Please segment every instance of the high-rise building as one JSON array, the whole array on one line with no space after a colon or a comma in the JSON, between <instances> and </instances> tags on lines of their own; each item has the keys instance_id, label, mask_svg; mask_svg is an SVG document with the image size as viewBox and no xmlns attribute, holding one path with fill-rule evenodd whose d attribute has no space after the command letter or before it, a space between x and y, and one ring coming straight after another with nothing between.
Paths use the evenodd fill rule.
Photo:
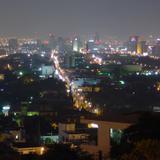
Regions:
<instances>
[{"instance_id":1,"label":"high-rise building","mask_svg":"<svg viewBox=\"0 0 160 160\"><path fill-rule=\"evenodd\" d=\"M51 49L55 49L56 48L57 42L55 36L53 34L49 34L49 48Z\"/></svg>"},{"instance_id":2,"label":"high-rise building","mask_svg":"<svg viewBox=\"0 0 160 160\"><path fill-rule=\"evenodd\" d=\"M58 50L59 53L64 54L65 52L65 41L62 37L58 37L57 42L57 46L56 46Z\"/></svg>"},{"instance_id":3,"label":"high-rise building","mask_svg":"<svg viewBox=\"0 0 160 160\"><path fill-rule=\"evenodd\" d=\"M133 52L131 53L136 53L137 51L137 47L139 39L139 36L132 36L129 38L128 47L128 51Z\"/></svg>"},{"instance_id":4,"label":"high-rise building","mask_svg":"<svg viewBox=\"0 0 160 160\"><path fill-rule=\"evenodd\" d=\"M152 54L155 56L160 56L160 39L157 39L157 41L156 46L155 44L152 48Z\"/></svg>"},{"instance_id":5,"label":"high-rise building","mask_svg":"<svg viewBox=\"0 0 160 160\"><path fill-rule=\"evenodd\" d=\"M91 40L87 41L86 46L87 52L89 52L89 53L94 51L95 45L95 41L93 39L89 39Z\"/></svg>"},{"instance_id":6,"label":"high-rise building","mask_svg":"<svg viewBox=\"0 0 160 160\"><path fill-rule=\"evenodd\" d=\"M146 41L139 41L137 44L137 52L138 54L142 54L147 52L147 48Z\"/></svg>"},{"instance_id":7,"label":"high-rise building","mask_svg":"<svg viewBox=\"0 0 160 160\"><path fill-rule=\"evenodd\" d=\"M15 38L11 38L13 39L9 39L8 44L9 44L9 48L10 52L14 52L13 53L17 51L18 47L18 40Z\"/></svg>"},{"instance_id":8,"label":"high-rise building","mask_svg":"<svg viewBox=\"0 0 160 160\"><path fill-rule=\"evenodd\" d=\"M98 33L96 31L94 38L95 43L99 43L100 39L100 37Z\"/></svg>"},{"instance_id":9,"label":"high-rise building","mask_svg":"<svg viewBox=\"0 0 160 160\"><path fill-rule=\"evenodd\" d=\"M69 54L69 53L65 55L64 58L64 67L69 68L73 68L85 66L85 60L83 55L79 53L74 54L76 53Z\"/></svg>"},{"instance_id":10,"label":"high-rise building","mask_svg":"<svg viewBox=\"0 0 160 160\"><path fill-rule=\"evenodd\" d=\"M78 52L80 51L81 43L80 44L80 39L77 37L75 37L72 43L73 51Z\"/></svg>"}]
</instances>

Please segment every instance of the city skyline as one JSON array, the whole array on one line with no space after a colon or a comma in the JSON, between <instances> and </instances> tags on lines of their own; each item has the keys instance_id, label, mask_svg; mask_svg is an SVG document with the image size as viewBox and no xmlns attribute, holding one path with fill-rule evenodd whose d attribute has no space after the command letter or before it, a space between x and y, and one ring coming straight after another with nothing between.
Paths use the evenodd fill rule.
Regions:
<instances>
[{"instance_id":1,"label":"city skyline","mask_svg":"<svg viewBox=\"0 0 160 160\"><path fill-rule=\"evenodd\" d=\"M160 146L160 131L159 127L160 119L160 19L160 0L0 0L0 88L0 159L19 160L91 160L126 159L133 160L137 159L156 160L160 159L159 144Z\"/></svg>"},{"instance_id":2,"label":"city skyline","mask_svg":"<svg viewBox=\"0 0 160 160\"><path fill-rule=\"evenodd\" d=\"M56 35L65 36L80 35L89 37L92 33L98 32L102 38L106 38L108 36L112 36L123 40L127 39L129 35L134 35L148 36L152 34L155 35L159 35L159 31L160 23L158 20L160 13L160 1L156 0L142 0L138 1L124 0L120 1L112 0L101 0L83 1L85 0L78 1L68 0L70 1L58 0L53 1L49 0L45 1L41 0L37 0L31 1L32 0L24 1L16 0L12 1L6 0L1 0L0 13L1 27L0 36L7 36L11 37L20 36L36 36L39 38L45 38L50 32Z\"/></svg>"}]
</instances>

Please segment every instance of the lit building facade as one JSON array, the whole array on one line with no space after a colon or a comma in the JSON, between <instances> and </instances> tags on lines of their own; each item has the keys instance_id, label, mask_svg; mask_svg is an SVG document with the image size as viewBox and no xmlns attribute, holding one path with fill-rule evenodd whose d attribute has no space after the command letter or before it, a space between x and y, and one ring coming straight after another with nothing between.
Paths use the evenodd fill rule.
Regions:
<instances>
[{"instance_id":1,"label":"lit building facade","mask_svg":"<svg viewBox=\"0 0 160 160\"><path fill-rule=\"evenodd\" d=\"M137 47L139 39L139 36L132 36L129 38L128 47L128 51L133 52L131 53L136 53L137 51Z\"/></svg>"}]
</instances>

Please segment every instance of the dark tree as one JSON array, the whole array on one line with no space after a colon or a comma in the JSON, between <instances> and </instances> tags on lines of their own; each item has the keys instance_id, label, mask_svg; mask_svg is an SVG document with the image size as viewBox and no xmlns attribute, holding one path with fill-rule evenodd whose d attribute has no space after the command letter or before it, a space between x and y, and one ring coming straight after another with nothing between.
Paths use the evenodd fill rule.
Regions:
<instances>
[{"instance_id":1,"label":"dark tree","mask_svg":"<svg viewBox=\"0 0 160 160\"><path fill-rule=\"evenodd\" d=\"M0 143L0 160L20 160L20 157L18 153L12 148L8 145L4 143Z\"/></svg>"},{"instance_id":2,"label":"dark tree","mask_svg":"<svg viewBox=\"0 0 160 160\"><path fill-rule=\"evenodd\" d=\"M124 131L120 144L112 146L111 151L111 157L117 159L128 159L146 160L155 159L155 160L159 159L159 155L160 151L159 147L157 147L160 143L160 130L159 126L160 122L160 117L158 113L144 113L137 123L131 126L125 130Z\"/></svg>"},{"instance_id":3,"label":"dark tree","mask_svg":"<svg viewBox=\"0 0 160 160\"><path fill-rule=\"evenodd\" d=\"M86 159L88 160L92 160L92 156L89 154L85 152L83 152L78 148L71 148L71 146L69 145L60 144L56 144L50 148L46 153L43 158L45 160L54 160L52 159L57 160L86 160Z\"/></svg>"}]
</instances>

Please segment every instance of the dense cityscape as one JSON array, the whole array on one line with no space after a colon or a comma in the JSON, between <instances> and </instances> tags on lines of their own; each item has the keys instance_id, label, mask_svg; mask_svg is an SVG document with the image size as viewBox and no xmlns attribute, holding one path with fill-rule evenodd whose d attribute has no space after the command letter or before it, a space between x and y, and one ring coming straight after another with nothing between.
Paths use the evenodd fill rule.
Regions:
<instances>
[{"instance_id":1,"label":"dense cityscape","mask_svg":"<svg viewBox=\"0 0 160 160\"><path fill-rule=\"evenodd\" d=\"M34 35L9 36L2 33L3 26L0 30L0 133L0 160L49 160L53 159L58 160L159 160L160 158L160 84L160 35L148 33L144 36L138 32L130 32L128 36L124 38L117 38L117 35L110 36L102 35L103 28L99 27L92 33L93 27L88 32L89 34L79 32L65 36L53 32L46 29L45 39L38 31ZM94 21L100 22L95 14L93 22L90 15L92 25ZM18 17L12 19L16 22L21 19L18 11ZM64 19L59 15L65 21L67 28L62 30L67 33L69 27ZM18 35L21 31L16 32L12 31L14 35ZM93 3L93 8L100 3ZM38 5L42 11L41 1ZM85 17L83 17L83 25L85 25ZM76 6L77 14L80 9ZM142 26L146 29L149 24ZM88 11L84 6L84 12ZM58 27L64 26L59 23ZM99 7L97 14L101 11ZM96 13L95 9L94 11L90 13ZM114 17L112 13L110 18ZM74 21L70 19L69 23ZM117 20L118 25L121 23ZM70 9L68 5L66 9ZM65 10L61 13L65 14ZM17 28L20 26L16 24Z\"/></svg>"},{"instance_id":2,"label":"dense cityscape","mask_svg":"<svg viewBox=\"0 0 160 160\"><path fill-rule=\"evenodd\" d=\"M137 122L142 113L148 113L157 114L160 110L160 59L158 55L160 51L160 40L151 36L147 41L143 40L138 36L130 36L127 42L112 41L108 42L102 41L96 32L91 39L82 41L79 37L68 38L56 37L52 34L49 34L48 40L43 41L35 39L1 38L1 45L0 50L1 58L0 81L1 127L1 142L11 146L18 152L23 155L35 154L42 155L54 144L64 145L72 145L72 148L81 148L85 153L80 154L94 158L105 158L109 155L112 144L118 145L122 134L122 130ZM105 133L101 127L106 128ZM106 134L106 138L102 137ZM110 123L108 127L107 123Z\"/></svg>"}]
</instances>

